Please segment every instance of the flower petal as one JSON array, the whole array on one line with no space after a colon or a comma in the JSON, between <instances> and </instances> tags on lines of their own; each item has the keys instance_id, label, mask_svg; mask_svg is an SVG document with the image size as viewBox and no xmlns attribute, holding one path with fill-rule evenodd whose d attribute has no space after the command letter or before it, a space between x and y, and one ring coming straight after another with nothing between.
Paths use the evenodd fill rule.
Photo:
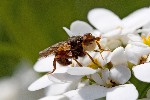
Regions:
<instances>
[{"instance_id":1,"label":"flower petal","mask_svg":"<svg viewBox=\"0 0 150 100\"><path fill-rule=\"evenodd\" d=\"M148 23L142 27L144 28L142 29L150 29L150 22Z\"/></svg>"},{"instance_id":2,"label":"flower petal","mask_svg":"<svg viewBox=\"0 0 150 100\"><path fill-rule=\"evenodd\" d=\"M129 39L130 44L132 42L142 42L142 38L137 34L128 34L127 36Z\"/></svg>"},{"instance_id":3,"label":"flower petal","mask_svg":"<svg viewBox=\"0 0 150 100\"><path fill-rule=\"evenodd\" d=\"M113 30L118 27L122 25L120 25L121 21L120 18L115 14L111 11L103 8L98 8L91 10L88 14L88 19L91 24L101 31L105 33L109 31Z\"/></svg>"},{"instance_id":4,"label":"flower petal","mask_svg":"<svg viewBox=\"0 0 150 100\"><path fill-rule=\"evenodd\" d=\"M116 39L114 39L107 41L107 43L106 45L109 49L113 50L117 48L118 47L122 46L122 42L120 40Z\"/></svg>"},{"instance_id":5,"label":"flower petal","mask_svg":"<svg viewBox=\"0 0 150 100\"><path fill-rule=\"evenodd\" d=\"M128 44L125 49L125 51L128 61L136 65L138 64L140 60L143 55L146 55L150 53L150 48L147 46L141 43L136 43L132 44Z\"/></svg>"},{"instance_id":6,"label":"flower petal","mask_svg":"<svg viewBox=\"0 0 150 100\"><path fill-rule=\"evenodd\" d=\"M146 64L142 64L134 67L132 69L134 73L134 76L138 79L144 82L150 82L150 63L144 63Z\"/></svg>"},{"instance_id":7,"label":"flower petal","mask_svg":"<svg viewBox=\"0 0 150 100\"><path fill-rule=\"evenodd\" d=\"M42 76L40 79L37 80L28 87L28 90L31 91L35 91L46 87L52 84L53 84L53 82L49 80L49 79L47 75Z\"/></svg>"},{"instance_id":8,"label":"flower petal","mask_svg":"<svg viewBox=\"0 0 150 100\"><path fill-rule=\"evenodd\" d=\"M110 59L108 58L111 53L110 51L104 51L100 54L102 54L102 56L104 59L102 63L102 66L106 65L105 64L110 62Z\"/></svg>"},{"instance_id":9,"label":"flower petal","mask_svg":"<svg viewBox=\"0 0 150 100\"><path fill-rule=\"evenodd\" d=\"M107 83L110 78L110 72L108 68L103 69L105 70L101 70L102 76L102 78L103 82ZM105 85L106 85L106 84L105 83Z\"/></svg>"},{"instance_id":10,"label":"flower petal","mask_svg":"<svg viewBox=\"0 0 150 100\"><path fill-rule=\"evenodd\" d=\"M126 67L128 66L120 65L118 66L114 66L116 67L111 68L110 72L110 76L113 81L118 84L123 84L127 82L130 78L131 76L131 72L129 68Z\"/></svg>"},{"instance_id":11,"label":"flower petal","mask_svg":"<svg viewBox=\"0 0 150 100\"><path fill-rule=\"evenodd\" d=\"M79 89L89 85L89 80L84 80L86 81L82 81L78 83L78 87L77 88Z\"/></svg>"},{"instance_id":12,"label":"flower petal","mask_svg":"<svg viewBox=\"0 0 150 100\"><path fill-rule=\"evenodd\" d=\"M105 43L108 48L112 50L113 50L118 47L122 45L122 41L120 41L121 35L120 36L121 30L121 28L118 28L114 30L107 33L103 34L102 35L103 38L101 39L106 38L107 42Z\"/></svg>"},{"instance_id":13,"label":"flower petal","mask_svg":"<svg viewBox=\"0 0 150 100\"><path fill-rule=\"evenodd\" d=\"M99 66L94 65L97 67L97 68L101 66L101 67L105 65L106 63L107 58L110 52L111 51L105 51L100 54L100 52L88 52L87 50L87 52L95 61ZM87 66L92 68L92 63L93 63L89 56L87 55L83 56L85 57L78 57L80 58L76 60L78 60L78 62L80 62L81 65ZM76 67L80 67L79 66L77 62L73 60L72 61L72 65ZM98 48L95 50L100 50Z\"/></svg>"},{"instance_id":14,"label":"flower petal","mask_svg":"<svg viewBox=\"0 0 150 100\"><path fill-rule=\"evenodd\" d=\"M75 21L71 24L70 29L74 36L77 35L84 35L85 33L89 33L93 31L93 28L87 23L83 21L78 21L80 20L76 21Z\"/></svg>"},{"instance_id":15,"label":"flower petal","mask_svg":"<svg viewBox=\"0 0 150 100\"><path fill-rule=\"evenodd\" d=\"M124 48L123 47L119 47L117 48L111 53L110 57L111 61L114 66L122 64L126 64L127 62L126 56L124 50Z\"/></svg>"},{"instance_id":16,"label":"flower petal","mask_svg":"<svg viewBox=\"0 0 150 100\"><path fill-rule=\"evenodd\" d=\"M91 85L89 86L83 87L83 88L71 91L68 92L63 95L66 95L69 99L70 100L93 100L104 97L106 96L107 88L101 86L95 85Z\"/></svg>"},{"instance_id":17,"label":"flower petal","mask_svg":"<svg viewBox=\"0 0 150 100\"><path fill-rule=\"evenodd\" d=\"M140 9L134 12L128 16L123 19L122 22L123 26L125 29L129 29L129 28L133 30L134 28L134 30L139 28L143 26L144 25L146 25L149 21L150 23L150 16L149 18L150 14L150 9L148 8L144 8Z\"/></svg>"},{"instance_id":18,"label":"flower petal","mask_svg":"<svg viewBox=\"0 0 150 100\"><path fill-rule=\"evenodd\" d=\"M138 96L138 91L137 91L135 86L132 84L125 84L127 85L122 85L111 88L109 90L107 93L106 98L106 100L137 100Z\"/></svg>"},{"instance_id":19,"label":"flower petal","mask_svg":"<svg viewBox=\"0 0 150 100\"><path fill-rule=\"evenodd\" d=\"M35 91L46 87L53 84L54 83L63 83L75 81L81 79L82 76L76 76L70 75L66 73L52 73L54 74L45 75L39 79L37 80L29 86L28 90L33 91Z\"/></svg>"},{"instance_id":20,"label":"flower petal","mask_svg":"<svg viewBox=\"0 0 150 100\"><path fill-rule=\"evenodd\" d=\"M40 100L69 100L66 96L62 95L58 95L56 96L49 96L39 99Z\"/></svg>"},{"instance_id":21,"label":"flower petal","mask_svg":"<svg viewBox=\"0 0 150 100\"><path fill-rule=\"evenodd\" d=\"M138 46L144 48L148 48L148 45L145 44L140 42L131 42L133 43L129 43L134 46Z\"/></svg>"},{"instance_id":22,"label":"flower petal","mask_svg":"<svg viewBox=\"0 0 150 100\"><path fill-rule=\"evenodd\" d=\"M70 82L78 80L80 80L82 76L76 76L65 73L56 73L52 74L49 74L48 76L49 80L53 81L51 82L59 83L63 83Z\"/></svg>"},{"instance_id":23,"label":"flower petal","mask_svg":"<svg viewBox=\"0 0 150 100\"><path fill-rule=\"evenodd\" d=\"M81 57L77 60L81 63L81 65L87 66L92 62L88 55L87 55L83 57ZM99 52L87 52L92 58L96 58L97 55L99 55ZM77 64L76 66L78 66Z\"/></svg>"},{"instance_id":24,"label":"flower petal","mask_svg":"<svg viewBox=\"0 0 150 100\"><path fill-rule=\"evenodd\" d=\"M102 33L102 37L106 38L109 39L107 38L112 39L119 39L120 37L121 32L121 28L116 28L118 29L115 29L107 33L103 34Z\"/></svg>"},{"instance_id":25,"label":"flower petal","mask_svg":"<svg viewBox=\"0 0 150 100\"><path fill-rule=\"evenodd\" d=\"M104 85L104 83L102 79L98 73L94 73L96 74L92 74L91 77L96 83L100 85Z\"/></svg>"},{"instance_id":26,"label":"flower petal","mask_svg":"<svg viewBox=\"0 0 150 100\"><path fill-rule=\"evenodd\" d=\"M2 92L0 94L0 100L16 100L18 96L18 94L20 91L20 89L18 88L26 88L24 87L18 87L18 85L22 85L20 84L18 84L17 80L11 79L12 78L9 79L5 77L6 78L1 78L0 81L0 89Z\"/></svg>"},{"instance_id":27,"label":"flower petal","mask_svg":"<svg viewBox=\"0 0 150 100\"><path fill-rule=\"evenodd\" d=\"M59 95L64 93L70 90L73 90L77 88L78 84L79 81L73 81L73 82L61 84L56 84L56 83L50 86L48 89L46 93L47 97L49 95Z\"/></svg>"},{"instance_id":28,"label":"flower petal","mask_svg":"<svg viewBox=\"0 0 150 100\"><path fill-rule=\"evenodd\" d=\"M93 69L88 67L71 67L73 68L69 68L67 72L68 74L73 75L80 75L78 76L83 75L88 75L96 73L96 70Z\"/></svg>"},{"instance_id":29,"label":"flower petal","mask_svg":"<svg viewBox=\"0 0 150 100\"><path fill-rule=\"evenodd\" d=\"M44 58L42 58L37 61L34 66L34 70L38 72L46 72L54 70L53 69L52 65L53 67L53 62L52 62L54 59L54 55Z\"/></svg>"},{"instance_id":30,"label":"flower petal","mask_svg":"<svg viewBox=\"0 0 150 100\"><path fill-rule=\"evenodd\" d=\"M64 27L63 28L70 37L74 36L74 33L69 30L68 28Z\"/></svg>"},{"instance_id":31,"label":"flower petal","mask_svg":"<svg viewBox=\"0 0 150 100\"><path fill-rule=\"evenodd\" d=\"M103 34L98 30L94 30L91 32L93 36L98 37L99 37Z\"/></svg>"},{"instance_id":32,"label":"flower petal","mask_svg":"<svg viewBox=\"0 0 150 100\"><path fill-rule=\"evenodd\" d=\"M135 32L138 33L142 33L142 36L147 36L150 31L150 28L142 28L144 29L139 29Z\"/></svg>"},{"instance_id":33,"label":"flower petal","mask_svg":"<svg viewBox=\"0 0 150 100\"><path fill-rule=\"evenodd\" d=\"M53 66L54 55L51 55L51 56L44 58L39 59L34 66L34 70L38 72L47 72L52 71L54 67ZM67 71L68 67L69 66L61 66L61 65L57 63L55 72L53 73L65 73Z\"/></svg>"}]
</instances>

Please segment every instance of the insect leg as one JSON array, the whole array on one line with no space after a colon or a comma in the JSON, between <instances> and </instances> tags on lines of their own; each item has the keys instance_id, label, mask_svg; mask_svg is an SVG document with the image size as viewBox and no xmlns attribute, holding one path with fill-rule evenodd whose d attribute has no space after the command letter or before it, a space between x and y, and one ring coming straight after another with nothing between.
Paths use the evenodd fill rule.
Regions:
<instances>
[{"instance_id":1,"label":"insect leg","mask_svg":"<svg viewBox=\"0 0 150 100\"><path fill-rule=\"evenodd\" d=\"M56 69L56 58L54 58L53 63L53 67L54 67L52 71L47 73L48 74L52 74Z\"/></svg>"},{"instance_id":2,"label":"insect leg","mask_svg":"<svg viewBox=\"0 0 150 100\"><path fill-rule=\"evenodd\" d=\"M102 48L97 40L96 43L98 46L101 52L105 51L109 51L111 50L106 50L102 49Z\"/></svg>"},{"instance_id":3,"label":"insect leg","mask_svg":"<svg viewBox=\"0 0 150 100\"><path fill-rule=\"evenodd\" d=\"M98 50L94 50L94 52L101 52Z\"/></svg>"},{"instance_id":4,"label":"insect leg","mask_svg":"<svg viewBox=\"0 0 150 100\"><path fill-rule=\"evenodd\" d=\"M91 60L95 65L99 66L90 55L89 53L85 52L85 53Z\"/></svg>"},{"instance_id":5,"label":"insect leg","mask_svg":"<svg viewBox=\"0 0 150 100\"><path fill-rule=\"evenodd\" d=\"M102 48L97 40L96 43L98 46L100 51L99 51L102 58L104 61L104 59L101 53L104 51L109 51L111 50L106 50L102 49ZM93 50L96 52L98 52L98 50Z\"/></svg>"},{"instance_id":6,"label":"insect leg","mask_svg":"<svg viewBox=\"0 0 150 100\"><path fill-rule=\"evenodd\" d=\"M78 59L73 58L81 68L82 67L82 63L81 65L77 60Z\"/></svg>"}]
</instances>

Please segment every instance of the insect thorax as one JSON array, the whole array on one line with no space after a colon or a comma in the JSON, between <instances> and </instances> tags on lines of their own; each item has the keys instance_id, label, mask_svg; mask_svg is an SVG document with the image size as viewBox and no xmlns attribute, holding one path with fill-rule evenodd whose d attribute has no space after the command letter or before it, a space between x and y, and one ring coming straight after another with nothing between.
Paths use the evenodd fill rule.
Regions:
<instances>
[{"instance_id":1,"label":"insect thorax","mask_svg":"<svg viewBox=\"0 0 150 100\"><path fill-rule=\"evenodd\" d=\"M83 37L81 36L74 36L70 38L69 38L68 42L71 46L71 50L73 57L75 57L77 60L78 56L84 56L85 55L83 51L82 43L83 41Z\"/></svg>"}]
</instances>

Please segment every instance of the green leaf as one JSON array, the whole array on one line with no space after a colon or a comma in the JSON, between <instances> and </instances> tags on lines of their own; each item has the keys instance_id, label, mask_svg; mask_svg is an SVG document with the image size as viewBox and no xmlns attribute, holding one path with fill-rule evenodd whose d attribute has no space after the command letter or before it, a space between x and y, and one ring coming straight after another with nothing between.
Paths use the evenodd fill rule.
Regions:
<instances>
[{"instance_id":1,"label":"green leaf","mask_svg":"<svg viewBox=\"0 0 150 100\"><path fill-rule=\"evenodd\" d=\"M146 97L147 92L150 88L150 83L147 83L140 81L134 77L134 76L133 74L130 80L130 82L134 84L136 87L139 93L139 97L140 99Z\"/></svg>"}]
</instances>

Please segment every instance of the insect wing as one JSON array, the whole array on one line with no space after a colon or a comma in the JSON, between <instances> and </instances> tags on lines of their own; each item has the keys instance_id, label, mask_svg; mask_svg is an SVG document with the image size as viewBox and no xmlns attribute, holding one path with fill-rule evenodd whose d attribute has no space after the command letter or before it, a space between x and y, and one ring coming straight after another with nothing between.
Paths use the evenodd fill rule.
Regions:
<instances>
[{"instance_id":1,"label":"insect wing","mask_svg":"<svg viewBox=\"0 0 150 100\"><path fill-rule=\"evenodd\" d=\"M51 54L56 52L59 47L60 46L64 44L65 43L67 42L65 41L61 42L60 42L53 45L39 52L40 57L46 57Z\"/></svg>"}]
</instances>

